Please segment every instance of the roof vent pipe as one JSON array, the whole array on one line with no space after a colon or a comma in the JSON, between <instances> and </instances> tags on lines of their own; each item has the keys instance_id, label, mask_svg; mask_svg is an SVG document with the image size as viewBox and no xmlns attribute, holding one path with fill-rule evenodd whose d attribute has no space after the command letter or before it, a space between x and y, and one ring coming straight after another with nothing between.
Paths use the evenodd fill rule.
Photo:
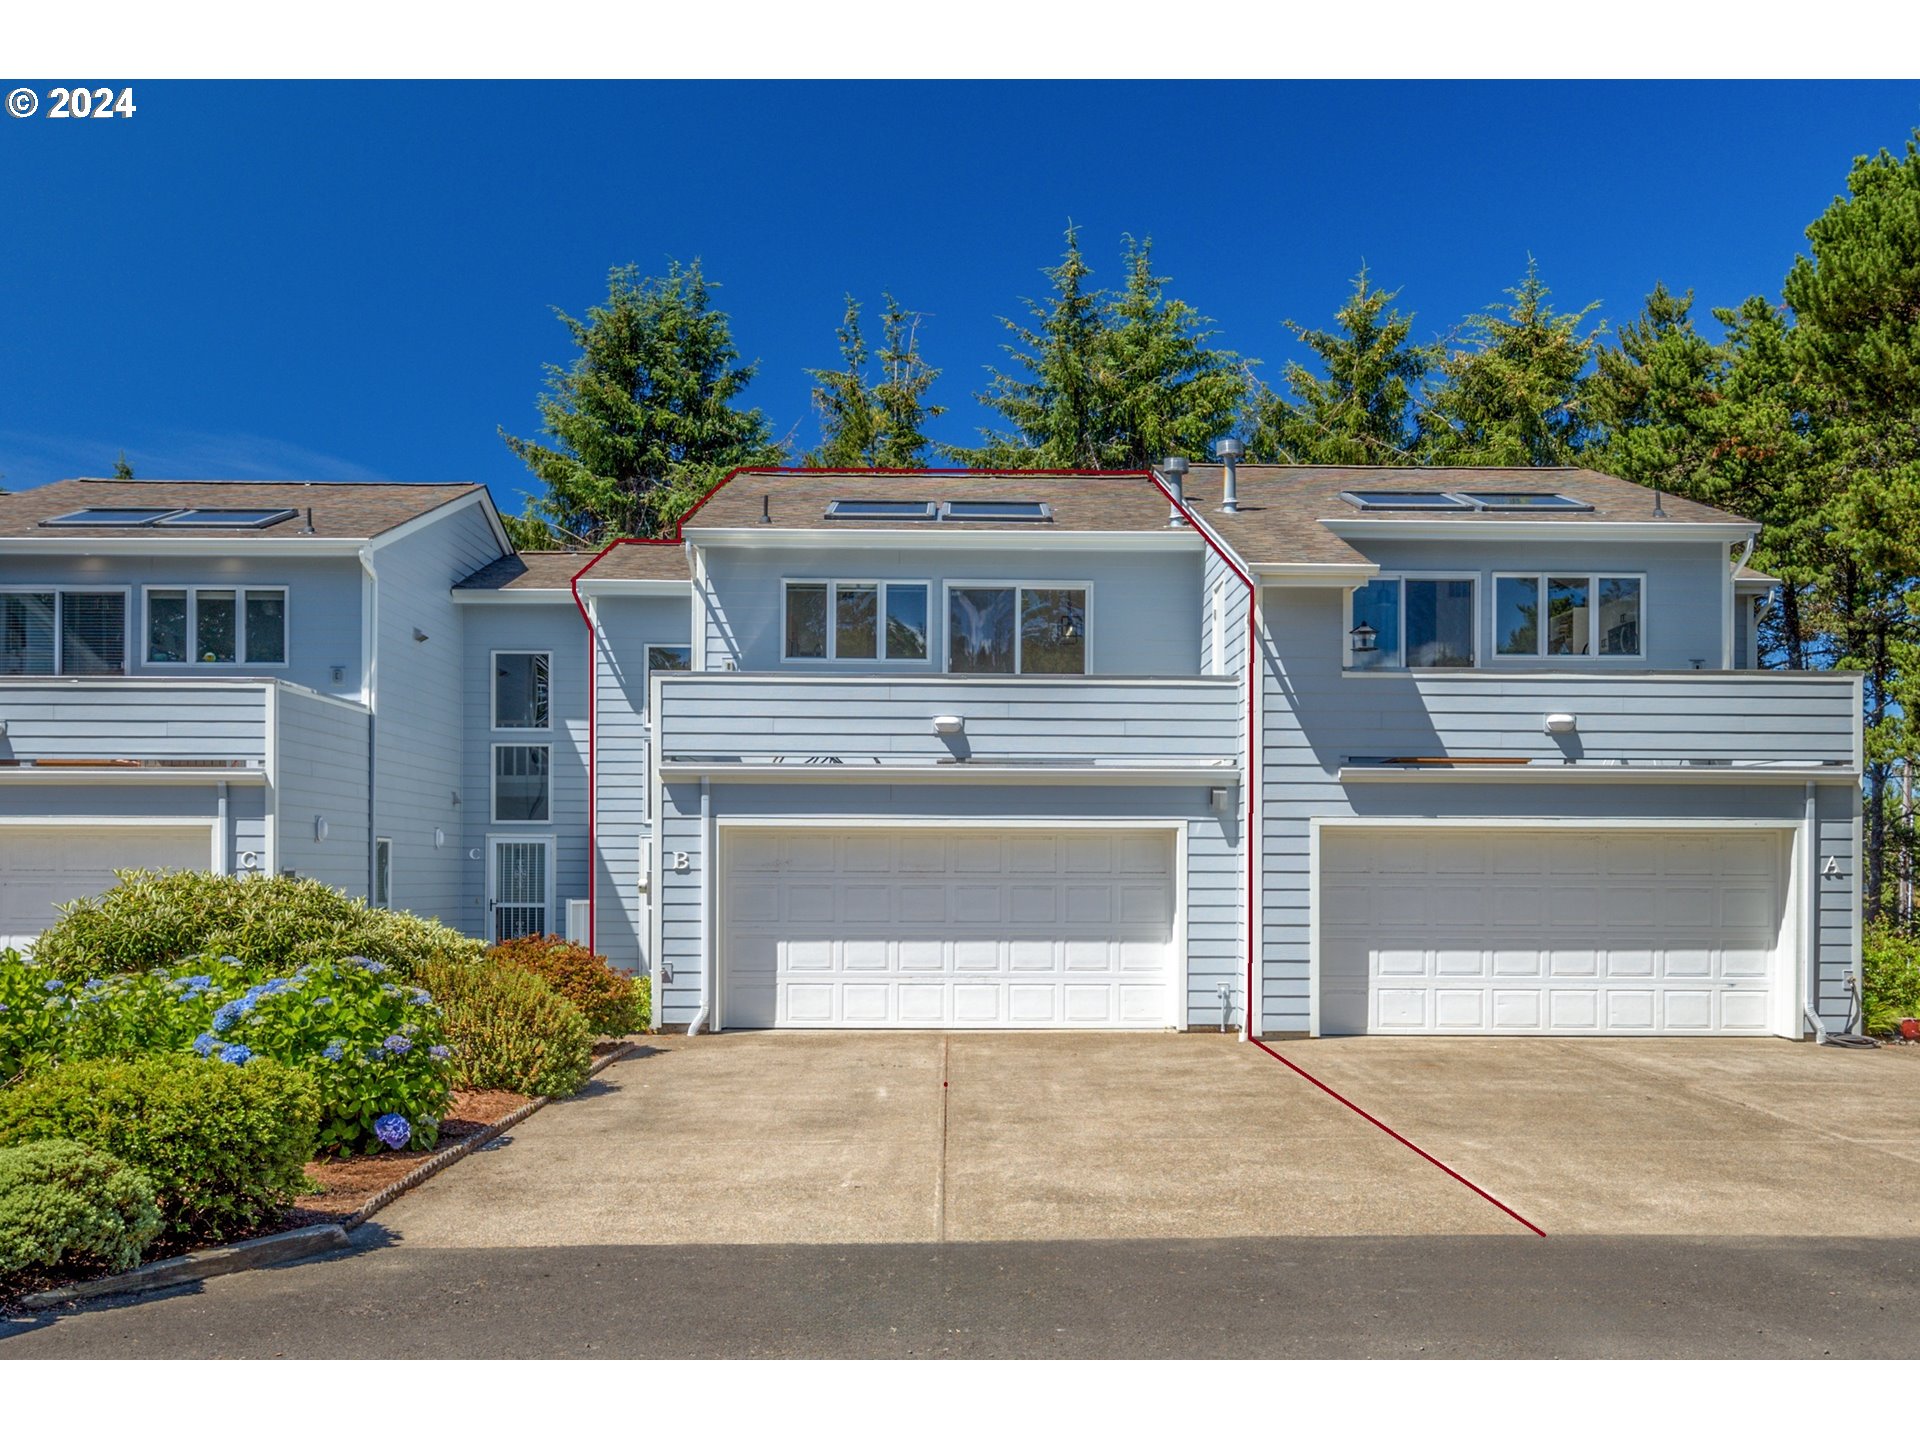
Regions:
<instances>
[{"instance_id":1,"label":"roof vent pipe","mask_svg":"<svg viewBox=\"0 0 1920 1440\"><path fill-rule=\"evenodd\" d=\"M1231 514L1238 513L1237 484L1237 467L1245 452L1244 443L1232 438L1224 438L1215 443L1215 452L1223 468L1223 495L1221 511Z\"/></svg>"},{"instance_id":2,"label":"roof vent pipe","mask_svg":"<svg viewBox=\"0 0 1920 1440\"><path fill-rule=\"evenodd\" d=\"M1168 527L1182 527L1185 523L1180 507L1184 502L1184 480L1190 467L1187 460L1178 456L1167 457L1160 468L1161 472L1171 491L1175 503L1170 509Z\"/></svg>"}]
</instances>

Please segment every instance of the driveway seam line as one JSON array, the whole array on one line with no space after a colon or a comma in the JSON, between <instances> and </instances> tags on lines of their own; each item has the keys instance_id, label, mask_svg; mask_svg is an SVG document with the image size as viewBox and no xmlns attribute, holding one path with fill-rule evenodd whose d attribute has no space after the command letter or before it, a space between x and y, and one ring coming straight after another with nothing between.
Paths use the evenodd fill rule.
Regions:
<instances>
[{"instance_id":1,"label":"driveway seam line","mask_svg":"<svg viewBox=\"0 0 1920 1440\"><path fill-rule=\"evenodd\" d=\"M946 1190L949 1137L950 1050L951 1037L942 1036L941 1095L941 1121L938 1166L936 1174L936 1243L945 1243L947 1236Z\"/></svg>"},{"instance_id":2,"label":"driveway seam line","mask_svg":"<svg viewBox=\"0 0 1920 1440\"><path fill-rule=\"evenodd\" d=\"M1546 1232L1515 1210L1452 1168L1262 1041L1249 1035L1247 1039L1259 1049L1451 1177L1541 1238L1545 1238Z\"/></svg>"}]
</instances>

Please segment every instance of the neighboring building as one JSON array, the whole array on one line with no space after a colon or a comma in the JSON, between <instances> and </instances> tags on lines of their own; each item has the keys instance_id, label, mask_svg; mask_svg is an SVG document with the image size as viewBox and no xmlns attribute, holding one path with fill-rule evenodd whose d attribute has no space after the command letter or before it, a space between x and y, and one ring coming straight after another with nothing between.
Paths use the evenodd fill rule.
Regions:
<instances>
[{"instance_id":1,"label":"neighboring building","mask_svg":"<svg viewBox=\"0 0 1920 1440\"><path fill-rule=\"evenodd\" d=\"M1584 470L1397 470L1243 466L1154 475L738 472L688 517L679 543L625 542L593 554L514 554L480 488L70 481L0 500L0 937L37 934L55 902L102 888L114 866L163 864L305 874L486 936L564 929L655 980L660 1020L705 1027L1240 1028L1266 1033L1777 1034L1845 1024L1858 965L1861 734L1858 677L1757 670L1757 620L1774 584L1742 566L1753 523Z\"/></svg>"}]
</instances>

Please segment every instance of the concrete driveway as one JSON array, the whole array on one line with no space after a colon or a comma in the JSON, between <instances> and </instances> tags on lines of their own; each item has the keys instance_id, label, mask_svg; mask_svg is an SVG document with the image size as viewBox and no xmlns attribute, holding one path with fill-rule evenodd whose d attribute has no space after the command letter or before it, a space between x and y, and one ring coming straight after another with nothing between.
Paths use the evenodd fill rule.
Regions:
<instances>
[{"instance_id":1,"label":"concrete driveway","mask_svg":"<svg viewBox=\"0 0 1920 1440\"><path fill-rule=\"evenodd\" d=\"M392 1206L381 1219L405 1246L780 1244L1474 1234L1527 1236L1512 1219L1255 1048L1217 1035L757 1034L658 1039L651 1054L610 1069L596 1098L550 1108L512 1133L512 1144L471 1158ZM1367 1039L1287 1043L1275 1047L1551 1234L1798 1236L1920 1235L1920 1050L1847 1053L1777 1041Z\"/></svg>"}]
</instances>

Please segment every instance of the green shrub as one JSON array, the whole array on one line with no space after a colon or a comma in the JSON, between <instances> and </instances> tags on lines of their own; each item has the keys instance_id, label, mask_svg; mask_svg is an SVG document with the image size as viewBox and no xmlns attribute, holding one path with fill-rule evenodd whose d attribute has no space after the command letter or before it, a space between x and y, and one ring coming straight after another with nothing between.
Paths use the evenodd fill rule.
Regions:
<instances>
[{"instance_id":1,"label":"green shrub","mask_svg":"<svg viewBox=\"0 0 1920 1440\"><path fill-rule=\"evenodd\" d=\"M374 909L316 881L278 877L230 877L192 871L166 872L124 871L113 889L60 907L62 918L36 941L33 957L69 983L156 968L175 969L196 956L232 954L250 979L289 974L307 962L360 955L391 965L403 978L411 978L426 961L476 956L481 944L433 921L399 912Z\"/></svg>"},{"instance_id":2,"label":"green shrub","mask_svg":"<svg viewBox=\"0 0 1920 1440\"><path fill-rule=\"evenodd\" d=\"M490 947L488 957L534 973L579 1009L596 1035L621 1036L646 1028L649 1017L648 993L635 977L612 966L603 956L556 935L528 935Z\"/></svg>"},{"instance_id":3,"label":"green shrub","mask_svg":"<svg viewBox=\"0 0 1920 1440\"><path fill-rule=\"evenodd\" d=\"M0 1149L0 1276L30 1267L51 1267L66 1261L94 1260L115 1271L138 1265L144 1247L159 1234L163 1223L151 1185L139 1170L112 1156L66 1140L44 1140Z\"/></svg>"},{"instance_id":4,"label":"green shrub","mask_svg":"<svg viewBox=\"0 0 1920 1440\"><path fill-rule=\"evenodd\" d=\"M165 971L94 978L83 983L60 980L45 966L11 952L0 952L0 1055L0 1084L23 1070L62 1060L123 1058L188 1049L195 1035L206 1029L215 1006L243 990L246 984L236 965L209 960L194 968L201 973L172 978Z\"/></svg>"},{"instance_id":5,"label":"green shrub","mask_svg":"<svg viewBox=\"0 0 1920 1440\"><path fill-rule=\"evenodd\" d=\"M485 960L474 962L432 962L418 976L441 1007L453 1053L453 1084L469 1089L504 1089L530 1095L567 1095L580 1088L591 1061L591 1030L579 1009L535 975L513 966Z\"/></svg>"},{"instance_id":6,"label":"green shrub","mask_svg":"<svg viewBox=\"0 0 1920 1440\"><path fill-rule=\"evenodd\" d=\"M37 1058L56 1054L63 1044L72 1003L65 983L11 949L0 951L0 1085L6 1082Z\"/></svg>"},{"instance_id":7,"label":"green shrub","mask_svg":"<svg viewBox=\"0 0 1920 1440\"><path fill-rule=\"evenodd\" d=\"M169 1233L190 1240L218 1240L273 1219L304 1187L303 1165L313 1152L320 1108L315 1085L307 1076L267 1060L230 1063L187 1055L128 1061L81 1061L60 1065L0 1092L0 1146L46 1139L66 1139L107 1153L146 1172Z\"/></svg>"},{"instance_id":8,"label":"green shrub","mask_svg":"<svg viewBox=\"0 0 1920 1440\"><path fill-rule=\"evenodd\" d=\"M1864 930L1862 956L1864 1028L1870 1033L1890 1032L1901 1018L1920 1017L1920 940L1901 934L1882 924L1870 925Z\"/></svg>"}]
</instances>

